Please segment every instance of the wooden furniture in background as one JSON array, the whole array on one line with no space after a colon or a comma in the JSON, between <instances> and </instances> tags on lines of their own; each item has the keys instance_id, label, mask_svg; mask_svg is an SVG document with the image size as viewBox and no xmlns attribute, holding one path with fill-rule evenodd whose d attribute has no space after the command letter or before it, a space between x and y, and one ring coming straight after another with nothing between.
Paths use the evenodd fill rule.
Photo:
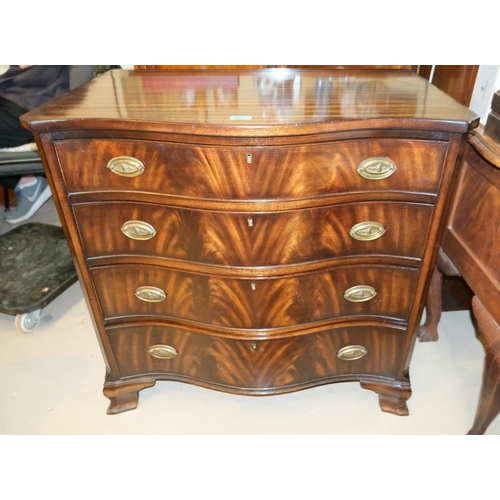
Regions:
<instances>
[{"instance_id":1,"label":"wooden furniture in background","mask_svg":"<svg viewBox=\"0 0 500 500\"><path fill-rule=\"evenodd\" d=\"M313 69L347 70L412 70L417 67L410 65L281 65L277 67L288 68Z\"/></svg>"},{"instance_id":2,"label":"wooden furniture in background","mask_svg":"<svg viewBox=\"0 0 500 500\"><path fill-rule=\"evenodd\" d=\"M491 109L489 114L487 120L484 131L484 134L497 144L500 144L500 89L493 96Z\"/></svg>"},{"instance_id":3,"label":"wooden furniture in background","mask_svg":"<svg viewBox=\"0 0 500 500\"><path fill-rule=\"evenodd\" d=\"M435 341L438 337L437 328L440 317L441 274L461 275L474 293L472 304L479 328L485 339L486 355L482 386L476 417L469 434L483 434L500 411L500 230L500 146L485 134L481 125L477 130L471 132L450 216L442 242L441 258L434 274L427 303L428 318L419 335L422 341Z\"/></svg>"},{"instance_id":4,"label":"wooden furniture in background","mask_svg":"<svg viewBox=\"0 0 500 500\"><path fill-rule=\"evenodd\" d=\"M177 380L234 393L258 395L277 394L327 383L354 380L378 394L382 410L406 416L410 393L409 364L437 250L468 131L478 123L478 117L410 71L340 72L328 69L257 71L112 71L23 117L23 123L35 133L64 229L67 235L106 362L105 394L110 400L109 414L136 408L139 391L161 380Z\"/></svg>"},{"instance_id":5,"label":"wooden furniture in background","mask_svg":"<svg viewBox=\"0 0 500 500\"><path fill-rule=\"evenodd\" d=\"M136 65L133 67L137 70L233 70L256 69L283 68L310 69L320 69L341 70L348 69L348 70L373 69L387 70L392 69L411 70L417 67L410 65Z\"/></svg>"},{"instance_id":6,"label":"wooden furniture in background","mask_svg":"<svg viewBox=\"0 0 500 500\"><path fill-rule=\"evenodd\" d=\"M479 65L436 65L434 69L432 80L432 84L448 94L457 101L466 106L470 105L471 100L473 93L477 75L479 69ZM425 66L419 66L418 74L428 80L431 75L432 66L429 65Z\"/></svg>"},{"instance_id":7,"label":"wooden furniture in background","mask_svg":"<svg viewBox=\"0 0 500 500\"><path fill-rule=\"evenodd\" d=\"M161 70L232 70L255 69L262 69L275 67L277 66L259 65L135 65L133 69L140 70L150 70L154 71Z\"/></svg>"},{"instance_id":8,"label":"wooden furniture in background","mask_svg":"<svg viewBox=\"0 0 500 500\"><path fill-rule=\"evenodd\" d=\"M447 311L466 310L470 309L473 294L469 287L458 271L444 254L438 260L438 265L441 270L442 294L436 289L432 291L435 310L431 311L432 317L427 317L426 325L422 329L420 336L421 340L437 338L437 324L441 316L441 311ZM479 66L467 65L436 65L434 69L432 83L465 106L469 106L471 101L476 81ZM418 67L417 73L430 81L433 65L422 65Z\"/></svg>"}]
</instances>

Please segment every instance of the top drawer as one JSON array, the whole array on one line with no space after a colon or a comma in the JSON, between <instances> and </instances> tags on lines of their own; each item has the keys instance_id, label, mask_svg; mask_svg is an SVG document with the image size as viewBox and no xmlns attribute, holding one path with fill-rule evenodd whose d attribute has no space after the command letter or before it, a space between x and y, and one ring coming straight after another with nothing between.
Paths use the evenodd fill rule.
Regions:
<instances>
[{"instance_id":1,"label":"top drawer","mask_svg":"<svg viewBox=\"0 0 500 500\"><path fill-rule=\"evenodd\" d=\"M248 147L216 146L200 146L150 141L98 139L56 141L55 146L69 192L121 190L159 193L193 198L241 200L287 198L304 198L346 192L381 190L437 193L447 144L435 141L412 141L400 139L371 139L292 146ZM107 165L116 157L130 157L140 161L145 168L139 175L129 176L135 167L125 166L127 177L114 172ZM357 171L361 163L370 158L375 158L365 178ZM118 161L118 171L122 168Z\"/></svg>"}]
</instances>

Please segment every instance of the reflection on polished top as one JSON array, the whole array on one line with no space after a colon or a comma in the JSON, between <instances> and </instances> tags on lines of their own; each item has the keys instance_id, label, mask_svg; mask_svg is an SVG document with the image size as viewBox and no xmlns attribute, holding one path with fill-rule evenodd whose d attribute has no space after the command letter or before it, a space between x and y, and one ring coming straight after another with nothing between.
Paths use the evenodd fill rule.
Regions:
<instances>
[{"instance_id":1,"label":"reflection on polished top","mask_svg":"<svg viewBox=\"0 0 500 500\"><path fill-rule=\"evenodd\" d=\"M112 125L114 129L135 130L146 127L149 131L243 136L292 135L308 133L311 126L316 131L328 132L372 127L375 119L378 128L405 128L465 132L477 124L477 116L420 77L409 71L316 70L284 69L213 71L139 71L113 70L96 78L87 84L25 115L21 120L35 132L76 128L106 128Z\"/></svg>"}]
</instances>

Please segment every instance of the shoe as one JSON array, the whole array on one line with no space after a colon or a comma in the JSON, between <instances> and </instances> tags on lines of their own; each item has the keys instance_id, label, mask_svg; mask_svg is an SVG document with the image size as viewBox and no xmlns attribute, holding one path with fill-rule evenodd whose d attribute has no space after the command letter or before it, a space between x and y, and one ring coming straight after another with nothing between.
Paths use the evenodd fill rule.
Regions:
<instances>
[{"instance_id":1,"label":"shoe","mask_svg":"<svg viewBox=\"0 0 500 500\"><path fill-rule=\"evenodd\" d=\"M28 187L21 188L17 187L15 191L18 201L17 207L12 208L5 216L6 222L13 224L22 222L30 218L52 195L48 182L45 177L37 177L37 181L35 184Z\"/></svg>"}]
</instances>

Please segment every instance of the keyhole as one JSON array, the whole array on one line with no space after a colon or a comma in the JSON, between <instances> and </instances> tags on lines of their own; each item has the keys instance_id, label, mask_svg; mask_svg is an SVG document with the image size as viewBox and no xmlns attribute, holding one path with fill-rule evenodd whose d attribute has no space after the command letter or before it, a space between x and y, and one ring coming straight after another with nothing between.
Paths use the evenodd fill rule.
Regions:
<instances>
[{"instance_id":1,"label":"keyhole","mask_svg":"<svg viewBox=\"0 0 500 500\"><path fill-rule=\"evenodd\" d=\"M248 153L246 156L247 163L250 164L252 163L252 154Z\"/></svg>"},{"instance_id":2,"label":"keyhole","mask_svg":"<svg viewBox=\"0 0 500 500\"><path fill-rule=\"evenodd\" d=\"M255 283L251 283L251 289L255 291L256 289L256 285Z\"/></svg>"},{"instance_id":3,"label":"keyhole","mask_svg":"<svg viewBox=\"0 0 500 500\"><path fill-rule=\"evenodd\" d=\"M248 221L248 225L249 227L253 227L253 218L248 218L247 221Z\"/></svg>"},{"instance_id":4,"label":"keyhole","mask_svg":"<svg viewBox=\"0 0 500 500\"><path fill-rule=\"evenodd\" d=\"M252 342L252 347L255 351L257 348L257 344L256 342Z\"/></svg>"}]
</instances>

